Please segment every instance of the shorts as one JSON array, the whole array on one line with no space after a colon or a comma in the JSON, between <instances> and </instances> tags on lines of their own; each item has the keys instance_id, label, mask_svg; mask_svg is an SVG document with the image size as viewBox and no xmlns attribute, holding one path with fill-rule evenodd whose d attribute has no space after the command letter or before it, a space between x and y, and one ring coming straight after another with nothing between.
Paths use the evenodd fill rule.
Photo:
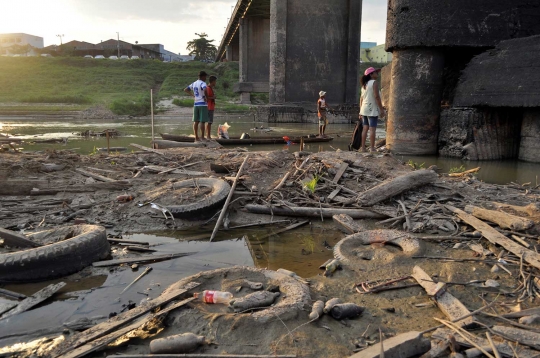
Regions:
<instances>
[{"instance_id":1,"label":"shorts","mask_svg":"<svg viewBox=\"0 0 540 358\"><path fill-rule=\"evenodd\" d=\"M200 122L204 123L208 122L209 118L208 111L208 107L206 106L194 106L193 115L193 122Z\"/></svg>"},{"instance_id":2,"label":"shorts","mask_svg":"<svg viewBox=\"0 0 540 358\"><path fill-rule=\"evenodd\" d=\"M378 116L362 116L363 120L363 124L364 126L368 126L371 128L376 128L378 123Z\"/></svg>"},{"instance_id":3,"label":"shorts","mask_svg":"<svg viewBox=\"0 0 540 358\"><path fill-rule=\"evenodd\" d=\"M319 116L319 126L324 126L328 124L326 113L324 113Z\"/></svg>"},{"instance_id":4,"label":"shorts","mask_svg":"<svg viewBox=\"0 0 540 358\"><path fill-rule=\"evenodd\" d=\"M214 110L208 110L208 122L206 123L210 124L213 124L214 116Z\"/></svg>"}]
</instances>

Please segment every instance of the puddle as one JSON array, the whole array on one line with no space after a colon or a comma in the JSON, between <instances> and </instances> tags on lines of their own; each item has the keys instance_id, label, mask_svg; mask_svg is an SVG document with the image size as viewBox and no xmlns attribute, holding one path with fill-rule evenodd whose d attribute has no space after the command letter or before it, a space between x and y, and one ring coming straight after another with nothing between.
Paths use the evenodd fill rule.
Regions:
<instances>
[{"instance_id":1,"label":"puddle","mask_svg":"<svg viewBox=\"0 0 540 358\"><path fill-rule=\"evenodd\" d=\"M82 278L77 276L37 283L9 285L1 286L7 289L30 295L50 284L62 281L68 283L54 298L31 310L9 318L0 322L0 347L29 339L30 333L43 332L60 327L66 322L99 316L108 317L111 312L119 313L129 301L139 304L145 300L155 298L169 285L183 278L203 271L239 265L273 269L284 268L295 272L300 276L308 278L323 273L318 267L332 256L332 251L325 246L334 246L344 235L333 228L332 223L328 222L323 224L307 225L289 232L264 238L278 229L270 227L221 232L217 241L210 243L207 239L208 235L201 231L182 231L146 234L135 234L125 235L124 239L149 242L158 254L191 252L190 256L150 264L153 270L121 295L122 290L144 271L145 264L141 264L138 271L112 267L100 274ZM200 236L199 240L185 240L196 235ZM113 245L113 249L123 251L121 247Z\"/></svg>"}]
</instances>

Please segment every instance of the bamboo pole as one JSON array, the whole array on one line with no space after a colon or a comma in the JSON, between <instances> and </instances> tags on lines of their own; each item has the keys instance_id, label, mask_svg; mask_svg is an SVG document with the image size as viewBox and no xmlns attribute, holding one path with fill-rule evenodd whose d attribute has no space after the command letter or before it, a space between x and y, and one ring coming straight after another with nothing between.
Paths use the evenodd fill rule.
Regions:
<instances>
[{"instance_id":1,"label":"bamboo pole","mask_svg":"<svg viewBox=\"0 0 540 358\"><path fill-rule=\"evenodd\" d=\"M242 164L239 169L232 186L228 196L224 205L221 212L215 227L210 238L210 242L212 242L216 235L222 223L226 213L229 204L233 195L239 179L241 176L244 167L248 160L249 156L249 153L245 158Z\"/></svg>"},{"instance_id":2,"label":"bamboo pole","mask_svg":"<svg viewBox=\"0 0 540 358\"><path fill-rule=\"evenodd\" d=\"M154 119L153 102L153 90L152 88L150 92L151 96L151 134L152 142L153 142L155 137L154 134Z\"/></svg>"},{"instance_id":3,"label":"bamboo pole","mask_svg":"<svg viewBox=\"0 0 540 358\"><path fill-rule=\"evenodd\" d=\"M109 131L107 128L106 132L107 146L107 152L109 156L110 154L110 138Z\"/></svg>"}]
</instances>

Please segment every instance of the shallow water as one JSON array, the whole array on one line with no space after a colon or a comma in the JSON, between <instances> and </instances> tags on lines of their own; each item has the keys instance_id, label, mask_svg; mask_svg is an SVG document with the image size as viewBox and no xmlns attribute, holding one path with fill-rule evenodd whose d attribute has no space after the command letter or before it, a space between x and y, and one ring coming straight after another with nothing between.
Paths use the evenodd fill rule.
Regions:
<instances>
[{"instance_id":1,"label":"shallow water","mask_svg":"<svg viewBox=\"0 0 540 358\"><path fill-rule=\"evenodd\" d=\"M0 122L0 133L9 133L13 135L20 135L28 139L69 138L68 144L29 144L25 143L21 146L26 150L33 151L51 149L73 149L82 154L88 154L94 152L96 148L103 148L107 146L106 138L92 138L88 139L79 137L73 134L87 130L100 131L107 129L116 129L124 135L118 138L111 138L110 147L125 147L130 152L137 149L130 146L130 142L150 147L151 133L150 119L110 120L54 120L1 117ZM512 182L537 184L537 177L540 173L540 164L522 162L517 160L473 162L435 156L419 157L402 156L403 161L411 160L426 167L435 164L444 172L448 172L451 168L463 166L468 170L479 166L483 168L478 174L478 178L490 183L505 184ZM253 136L289 136L313 134L317 134L318 129L317 124L273 124L254 122L254 117L250 115L228 115L216 118L214 128L219 123L228 122L231 126L229 131L231 136L238 136L245 132ZM330 124L327 129L327 134L335 138L332 142L326 143L306 144L305 150L314 152L339 149L347 151L351 135L354 128L354 124ZM155 118L155 134L158 139L160 133L170 133L182 135L192 135L192 124L188 115L172 119ZM259 151L283 149L293 151L297 151L300 145L296 144L289 147L285 145L262 145L248 146L247 149ZM271 128L272 132L263 132L251 130L262 126ZM385 134L384 127L377 129L377 137L383 138Z\"/></svg>"}]
</instances>

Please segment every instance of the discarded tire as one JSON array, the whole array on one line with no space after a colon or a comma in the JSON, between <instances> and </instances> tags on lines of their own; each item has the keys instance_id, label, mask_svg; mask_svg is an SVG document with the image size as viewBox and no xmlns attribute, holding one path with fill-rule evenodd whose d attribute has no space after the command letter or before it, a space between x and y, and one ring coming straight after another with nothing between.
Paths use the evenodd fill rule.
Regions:
<instances>
[{"instance_id":1,"label":"discarded tire","mask_svg":"<svg viewBox=\"0 0 540 358\"><path fill-rule=\"evenodd\" d=\"M183 189L187 188L206 187L211 188L212 192L204 198L198 201L189 204L168 206L168 208L173 215L178 218L189 219L203 219L213 216L218 209L220 209L227 197L231 189L230 185L226 182L222 180L209 178L203 178L201 179L194 179L182 181L174 184L173 186L173 190Z\"/></svg>"},{"instance_id":2,"label":"discarded tire","mask_svg":"<svg viewBox=\"0 0 540 358\"><path fill-rule=\"evenodd\" d=\"M0 282L4 283L23 282L36 282L68 275L79 271L93 262L108 257L110 250L110 246L107 240L105 228L93 225L79 225L66 227L28 235L29 240L34 236L46 236L48 241L56 233L60 240L50 244L36 248L4 254L0 254Z\"/></svg>"},{"instance_id":3,"label":"discarded tire","mask_svg":"<svg viewBox=\"0 0 540 358\"><path fill-rule=\"evenodd\" d=\"M411 238L405 233L399 231L389 230L371 230L348 236L336 244L334 248L334 256L344 264L348 266L358 264L367 258L361 255L364 246L379 243L386 244L399 247L403 253L394 254L389 252L384 257L385 260L392 261L399 257L409 257L421 254L424 250L424 246L422 242L417 239ZM382 263L379 260L378 264Z\"/></svg>"},{"instance_id":4,"label":"discarded tire","mask_svg":"<svg viewBox=\"0 0 540 358\"><path fill-rule=\"evenodd\" d=\"M285 321L297 317L298 313L311 304L311 299L308 286L297 279L275 271L260 269L249 267L237 267L226 268L208 271L204 271L181 280L170 286L162 293L165 294L184 287L188 284L194 282L200 283L196 290L201 291L208 289L226 290L229 282L235 282L241 279L248 279L253 281L262 282L265 288L272 286L278 286L281 293L272 306L262 310L240 314L243 318L251 319L261 323L277 319L276 316ZM237 300L240 297L236 292L231 291ZM229 313L233 314L231 310L223 308ZM220 306L218 305L207 305L210 306ZM240 296L245 296L243 292Z\"/></svg>"}]
</instances>

